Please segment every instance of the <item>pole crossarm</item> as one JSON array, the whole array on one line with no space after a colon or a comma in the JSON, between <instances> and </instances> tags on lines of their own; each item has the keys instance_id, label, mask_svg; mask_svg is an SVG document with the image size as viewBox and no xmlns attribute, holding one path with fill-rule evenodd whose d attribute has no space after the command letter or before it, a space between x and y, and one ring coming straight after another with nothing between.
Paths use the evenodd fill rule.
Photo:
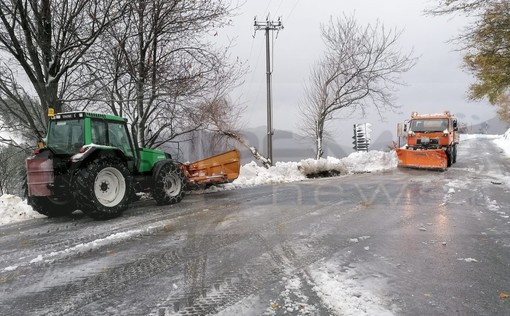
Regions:
<instances>
[{"instance_id":1,"label":"pole crossarm","mask_svg":"<svg viewBox=\"0 0 510 316\"><path fill-rule=\"evenodd\" d=\"M254 23L255 31L262 30L269 30L278 31L284 29L281 19L278 19L278 21L272 21L268 20L264 21L257 21L255 17Z\"/></svg>"}]
</instances>

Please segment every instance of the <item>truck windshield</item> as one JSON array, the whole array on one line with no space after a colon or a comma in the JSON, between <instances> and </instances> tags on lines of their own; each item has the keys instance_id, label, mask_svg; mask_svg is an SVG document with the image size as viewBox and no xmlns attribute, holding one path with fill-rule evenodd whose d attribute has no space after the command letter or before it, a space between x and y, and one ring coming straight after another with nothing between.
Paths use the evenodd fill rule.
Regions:
<instances>
[{"instance_id":1,"label":"truck windshield","mask_svg":"<svg viewBox=\"0 0 510 316\"><path fill-rule=\"evenodd\" d=\"M411 121L411 131L416 132L441 132L448 128L448 119L415 119Z\"/></svg>"},{"instance_id":2,"label":"truck windshield","mask_svg":"<svg viewBox=\"0 0 510 316\"><path fill-rule=\"evenodd\" d=\"M50 121L48 137L47 138L46 146L51 149L57 154L69 154L71 155L77 153L80 148L84 145L84 139L83 122L82 118L77 120L72 120Z\"/></svg>"}]
</instances>

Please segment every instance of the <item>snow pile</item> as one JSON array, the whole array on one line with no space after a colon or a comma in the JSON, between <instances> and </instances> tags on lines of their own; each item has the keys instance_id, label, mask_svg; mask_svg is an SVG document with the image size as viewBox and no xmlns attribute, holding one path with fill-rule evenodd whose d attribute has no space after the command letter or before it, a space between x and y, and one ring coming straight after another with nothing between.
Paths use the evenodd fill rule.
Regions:
<instances>
[{"instance_id":1,"label":"snow pile","mask_svg":"<svg viewBox=\"0 0 510 316\"><path fill-rule=\"evenodd\" d=\"M303 160L297 164L298 166L305 176L308 176L318 174L323 174L326 172L332 172L334 174L346 174L383 171L396 168L398 164L398 159L395 152L370 151L368 152L355 152L344 158L340 159L332 157L322 158L318 160L310 159Z\"/></svg>"},{"instance_id":2,"label":"snow pile","mask_svg":"<svg viewBox=\"0 0 510 316\"><path fill-rule=\"evenodd\" d=\"M236 188L254 186L264 184L272 184L294 182L304 180L306 177L299 171L297 163L293 162L278 162L273 166L267 169L263 167L259 167L254 161L241 167L239 178L234 181L233 183Z\"/></svg>"},{"instance_id":3,"label":"snow pile","mask_svg":"<svg viewBox=\"0 0 510 316\"><path fill-rule=\"evenodd\" d=\"M397 167L398 163L398 158L395 151L388 152L376 151L370 151L368 152L355 152L351 154L347 157L342 159L350 173L369 172L378 172L393 169Z\"/></svg>"},{"instance_id":4,"label":"snow pile","mask_svg":"<svg viewBox=\"0 0 510 316\"><path fill-rule=\"evenodd\" d=\"M503 149L507 156L510 156L510 129L508 129L503 135L495 139L494 140L494 141L499 147Z\"/></svg>"},{"instance_id":5,"label":"snow pile","mask_svg":"<svg viewBox=\"0 0 510 316\"><path fill-rule=\"evenodd\" d=\"M306 159L299 162L278 162L273 166L268 169L258 166L254 161L241 167L240 175L238 179L234 181L232 186L226 186L227 189L233 187L238 188L266 184L288 183L290 182L301 181L309 177L340 175L364 172L372 172L388 170L396 168L398 163L398 159L394 151L390 152L372 151L367 152L356 152L351 154L347 157L340 159L332 157L322 158L318 160L312 159Z\"/></svg>"},{"instance_id":6,"label":"snow pile","mask_svg":"<svg viewBox=\"0 0 510 316\"><path fill-rule=\"evenodd\" d=\"M298 169L302 172L305 177L310 177L333 176L347 174L348 172L347 166L343 160L332 157L328 157L325 159L322 158L318 160L310 159L302 160L298 165Z\"/></svg>"},{"instance_id":7,"label":"snow pile","mask_svg":"<svg viewBox=\"0 0 510 316\"><path fill-rule=\"evenodd\" d=\"M32 210L32 207L26 204L26 201L22 201L22 198L12 195L2 195L0 198L0 223L1 225L33 218L40 218L45 216L38 213Z\"/></svg>"}]
</instances>

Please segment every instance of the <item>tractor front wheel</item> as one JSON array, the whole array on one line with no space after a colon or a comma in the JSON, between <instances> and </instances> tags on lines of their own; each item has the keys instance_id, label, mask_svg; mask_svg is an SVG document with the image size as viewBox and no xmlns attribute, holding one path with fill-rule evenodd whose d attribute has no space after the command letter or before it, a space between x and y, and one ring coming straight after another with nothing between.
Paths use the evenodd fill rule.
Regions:
<instances>
[{"instance_id":1,"label":"tractor front wheel","mask_svg":"<svg viewBox=\"0 0 510 316\"><path fill-rule=\"evenodd\" d=\"M95 219L110 219L118 216L129 207L129 194L132 184L132 178L129 171L123 163L117 160L110 158L99 158L88 164L76 173L75 190L75 195L80 209L85 213Z\"/></svg>"},{"instance_id":2,"label":"tractor front wheel","mask_svg":"<svg viewBox=\"0 0 510 316\"><path fill-rule=\"evenodd\" d=\"M180 166L172 161L160 161L155 165L153 175L152 195L158 205L175 204L180 202L184 196L184 190L186 183L186 178Z\"/></svg>"}]
</instances>

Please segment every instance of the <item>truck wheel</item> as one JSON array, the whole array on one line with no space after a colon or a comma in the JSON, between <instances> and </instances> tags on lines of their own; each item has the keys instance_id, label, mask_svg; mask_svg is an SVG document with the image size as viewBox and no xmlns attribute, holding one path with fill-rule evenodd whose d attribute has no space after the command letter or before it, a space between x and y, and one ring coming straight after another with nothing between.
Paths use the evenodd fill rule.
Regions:
<instances>
[{"instance_id":1,"label":"truck wheel","mask_svg":"<svg viewBox=\"0 0 510 316\"><path fill-rule=\"evenodd\" d=\"M180 202L184 196L184 189L186 182L186 178L180 166L171 161L162 161L157 163L154 168L153 177L152 195L158 205L175 204Z\"/></svg>"},{"instance_id":2,"label":"truck wheel","mask_svg":"<svg viewBox=\"0 0 510 316\"><path fill-rule=\"evenodd\" d=\"M451 151L449 150L446 151L447 163L447 167L451 167L453 161L452 158L453 160L453 155Z\"/></svg>"},{"instance_id":3,"label":"truck wheel","mask_svg":"<svg viewBox=\"0 0 510 316\"><path fill-rule=\"evenodd\" d=\"M455 144L453 147L452 162L452 163L456 163L457 155L457 148Z\"/></svg>"},{"instance_id":4,"label":"truck wheel","mask_svg":"<svg viewBox=\"0 0 510 316\"><path fill-rule=\"evenodd\" d=\"M100 220L113 218L118 216L129 207L129 194L132 184L132 178L128 170L124 164L117 160L110 158L99 158L86 165L85 167L79 170L76 176L75 187L75 193L79 208L85 213L91 217Z\"/></svg>"}]
</instances>

